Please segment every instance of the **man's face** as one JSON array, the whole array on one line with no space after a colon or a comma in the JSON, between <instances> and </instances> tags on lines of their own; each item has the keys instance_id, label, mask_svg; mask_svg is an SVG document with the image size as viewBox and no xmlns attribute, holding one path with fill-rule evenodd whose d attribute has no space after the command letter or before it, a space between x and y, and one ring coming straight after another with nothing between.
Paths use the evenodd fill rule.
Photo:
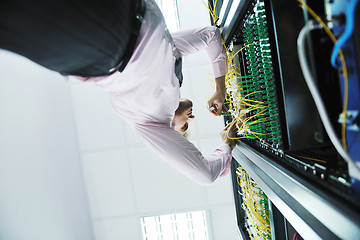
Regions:
<instances>
[{"instance_id":1,"label":"man's face","mask_svg":"<svg viewBox=\"0 0 360 240\"><path fill-rule=\"evenodd\" d=\"M175 113L172 123L174 129L182 134L184 134L188 127L189 122L195 118L195 117L192 112L192 106L193 106L192 102L188 99L180 99L179 107L178 108Z\"/></svg>"}]
</instances>

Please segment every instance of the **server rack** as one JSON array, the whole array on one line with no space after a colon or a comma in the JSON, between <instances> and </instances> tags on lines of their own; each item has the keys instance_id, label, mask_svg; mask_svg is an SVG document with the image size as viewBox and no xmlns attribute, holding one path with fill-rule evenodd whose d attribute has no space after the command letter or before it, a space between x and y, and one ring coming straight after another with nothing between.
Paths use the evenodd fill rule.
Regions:
<instances>
[{"instance_id":1,"label":"server rack","mask_svg":"<svg viewBox=\"0 0 360 240\"><path fill-rule=\"evenodd\" d=\"M221 28L225 45L234 53L245 47L234 60L242 76L251 76L250 81L238 81L243 95L252 91L260 91L259 96L252 98L252 101L260 100L269 111L264 124L256 124L258 132L264 135L250 134L244 139L239 140L233 155L232 176L239 231L243 239L267 238L260 235L249 235L246 215L242 201L241 190L237 181L237 170L240 164L268 197L271 239L290 239L298 235L306 239L360 239L360 209L359 178L352 163L344 160L328 137L312 95L308 88L298 56L297 42L300 32L309 21L315 22L313 15L298 6L299 2L280 0L223 0L214 5L210 1L210 6L220 18L212 22ZM349 92L347 112L345 116L343 109L345 81L344 71L337 57L337 65L332 66L330 60L334 45L320 26L308 33L305 39L306 56L310 71L316 80L316 85L319 91L335 133L340 138L344 126L349 156L356 162L360 162L359 124L360 103L359 98L359 35L359 6L352 1L327 1L306 1L305 5L309 5L331 29L338 39L345 31L350 18L348 5L353 4L353 17L355 26L351 35L342 46L348 69ZM271 95L276 100L268 100L264 94L269 94L263 89L275 91ZM271 63L271 72L264 69L269 59ZM257 114L249 111L247 119ZM271 112L270 104L277 110ZM258 27L265 26L266 32ZM252 84L258 80L260 84Z\"/></svg>"}]
</instances>

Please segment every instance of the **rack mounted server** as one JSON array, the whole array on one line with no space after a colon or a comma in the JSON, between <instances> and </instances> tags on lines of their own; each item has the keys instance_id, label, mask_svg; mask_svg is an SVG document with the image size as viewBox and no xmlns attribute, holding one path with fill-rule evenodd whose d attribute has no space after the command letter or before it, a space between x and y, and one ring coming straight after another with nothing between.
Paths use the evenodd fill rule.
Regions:
<instances>
[{"instance_id":1,"label":"rack mounted server","mask_svg":"<svg viewBox=\"0 0 360 240\"><path fill-rule=\"evenodd\" d=\"M247 237L254 239L259 238L268 239L268 235L251 233L249 219L244 210L243 202L238 201L244 194L239 186L239 167L243 168L269 198L269 204L286 219L288 227L290 222L299 234L307 239L356 239L360 232L360 144L359 140L360 110L359 87L360 53L360 7L355 0L341 1L327 0L323 1L249 0L218 0L215 6L209 3L218 18L213 23L220 27L225 44L233 56L232 61L229 65L236 69L230 79L229 101L232 117L237 119L240 139L234 153L234 159L241 165L232 167L235 198L237 205L239 229L247 228ZM285 229L283 224L276 229L273 220L269 224L273 233L270 237L274 239L287 239L291 237ZM313 88L309 87L309 78L313 83ZM342 219L342 225L336 219Z\"/></svg>"}]
</instances>

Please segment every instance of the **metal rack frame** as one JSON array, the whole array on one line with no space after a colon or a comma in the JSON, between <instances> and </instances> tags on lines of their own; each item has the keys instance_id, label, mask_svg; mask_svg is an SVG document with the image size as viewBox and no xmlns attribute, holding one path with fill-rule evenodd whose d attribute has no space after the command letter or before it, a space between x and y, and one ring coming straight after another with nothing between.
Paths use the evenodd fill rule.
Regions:
<instances>
[{"instance_id":1,"label":"metal rack frame","mask_svg":"<svg viewBox=\"0 0 360 240\"><path fill-rule=\"evenodd\" d=\"M265 155L240 141L233 152L233 157L248 173L267 195L272 202L289 222L293 225L300 235L306 239L358 239L360 235L360 215L357 210L341 199L325 191L320 187L312 184L275 162Z\"/></svg>"}]
</instances>

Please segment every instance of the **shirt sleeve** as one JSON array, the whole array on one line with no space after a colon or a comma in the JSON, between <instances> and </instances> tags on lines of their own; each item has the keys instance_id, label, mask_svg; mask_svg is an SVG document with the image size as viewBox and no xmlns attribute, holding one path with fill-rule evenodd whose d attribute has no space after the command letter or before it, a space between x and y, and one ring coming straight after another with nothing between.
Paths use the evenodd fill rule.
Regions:
<instances>
[{"instance_id":1,"label":"shirt sleeve","mask_svg":"<svg viewBox=\"0 0 360 240\"><path fill-rule=\"evenodd\" d=\"M146 145L155 151L156 154L169 164L197 183L205 185L210 184L216 180L225 169L227 164L231 159L231 149L228 145L223 144L216 149L213 153L206 157L205 158L202 154L190 141L166 124L153 123L155 124L146 124L136 125L135 129L143 139Z\"/></svg>"},{"instance_id":2,"label":"shirt sleeve","mask_svg":"<svg viewBox=\"0 0 360 240\"><path fill-rule=\"evenodd\" d=\"M219 29L213 26L202 28L200 29L183 31L172 33L173 40L176 47L180 52L184 56L195 53L203 49L205 49L210 59L212 65L214 76L215 78L223 76L227 73L227 64L226 55L221 38L220 31Z\"/></svg>"}]
</instances>

